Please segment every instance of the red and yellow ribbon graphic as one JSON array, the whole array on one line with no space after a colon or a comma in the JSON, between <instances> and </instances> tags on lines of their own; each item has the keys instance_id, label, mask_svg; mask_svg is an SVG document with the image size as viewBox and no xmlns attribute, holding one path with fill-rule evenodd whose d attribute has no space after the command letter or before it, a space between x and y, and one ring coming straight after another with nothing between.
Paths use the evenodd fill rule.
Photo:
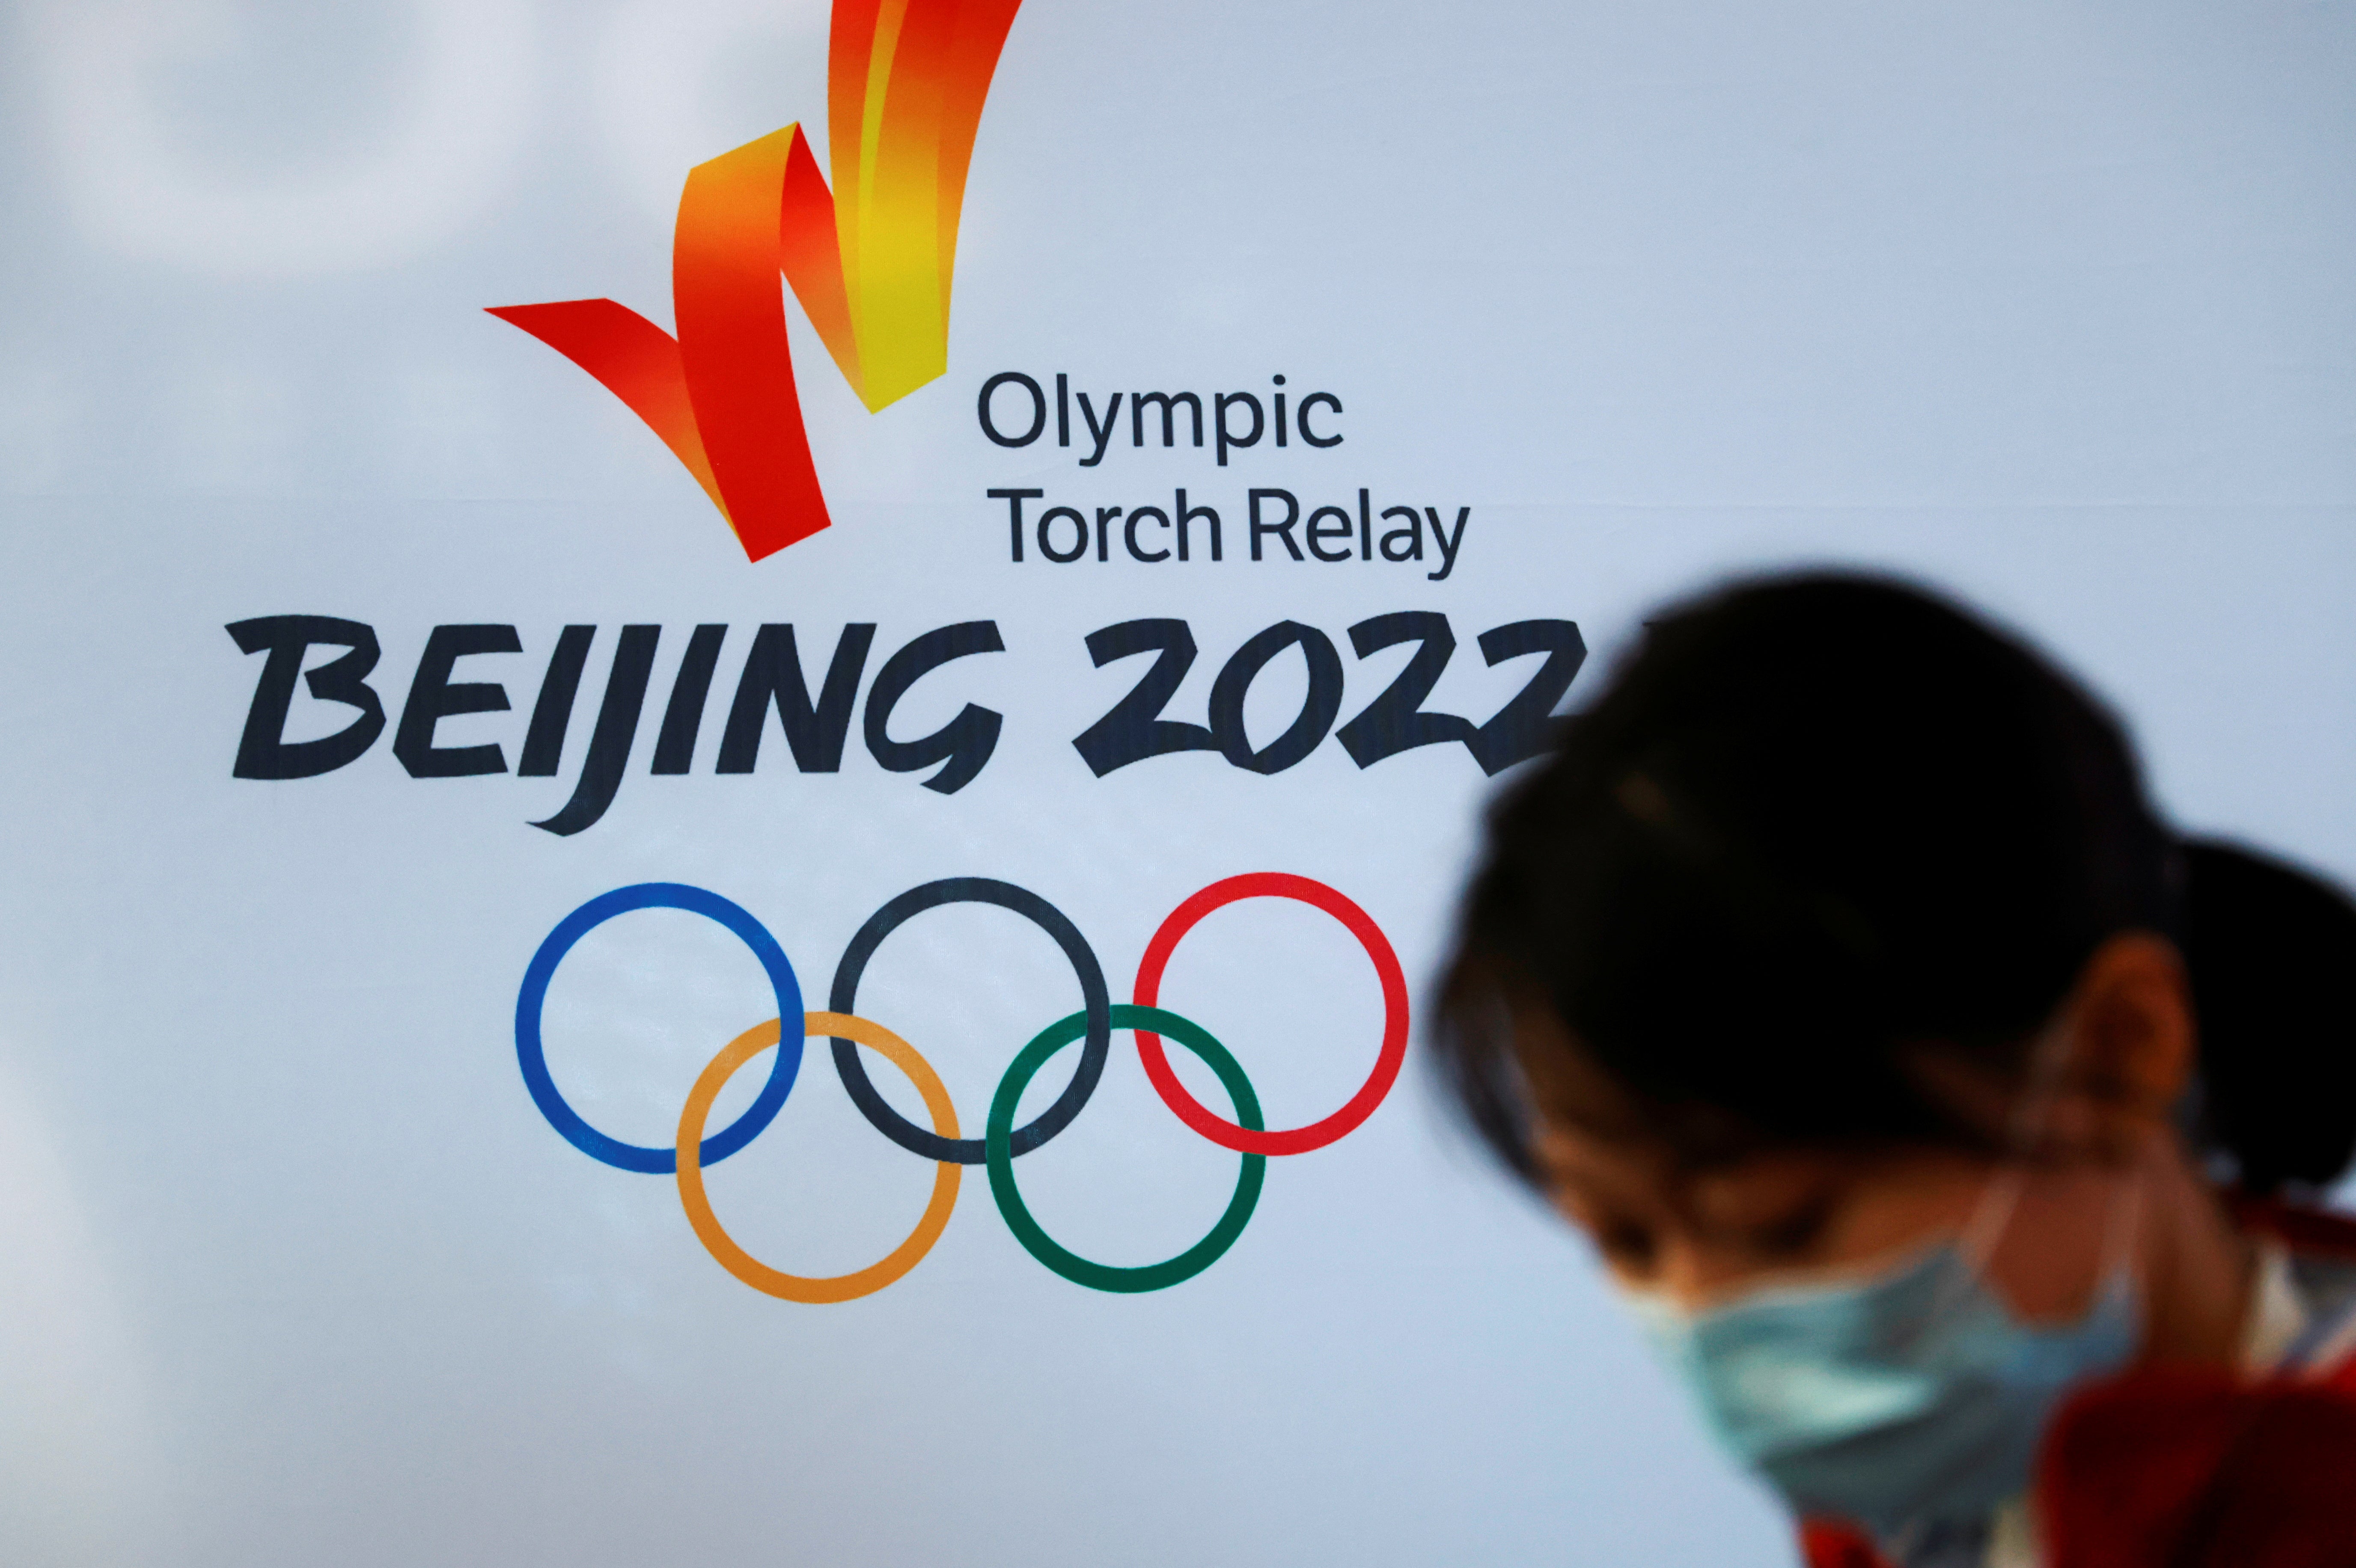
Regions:
<instances>
[{"instance_id":1,"label":"red and yellow ribbon graphic","mask_svg":"<svg viewBox=\"0 0 2356 1568\"><path fill-rule=\"evenodd\" d=\"M755 561L830 525L805 430L788 348L780 271L848 383L873 411L943 375L956 240L971 152L991 80L1020 0L835 0L828 59L831 190L797 123L692 168L682 194L673 243L674 336L626 306L605 298L492 308L582 368L641 417L703 487Z\"/></svg>"}]
</instances>

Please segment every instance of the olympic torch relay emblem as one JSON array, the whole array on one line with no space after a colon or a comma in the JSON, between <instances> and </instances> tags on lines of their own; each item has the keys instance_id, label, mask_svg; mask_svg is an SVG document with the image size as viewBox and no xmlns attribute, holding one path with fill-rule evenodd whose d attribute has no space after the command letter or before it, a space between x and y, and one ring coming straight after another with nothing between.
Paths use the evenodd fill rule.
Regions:
<instances>
[{"instance_id":1,"label":"olympic torch relay emblem","mask_svg":"<svg viewBox=\"0 0 2356 1568\"><path fill-rule=\"evenodd\" d=\"M676 336L610 298L497 307L489 311L563 354L621 400L660 438L701 486L755 562L830 524L809 444L789 354L780 272L849 385L873 412L944 374L955 251L968 169L991 79L1021 0L838 0L831 13L827 104L832 186L820 175L798 122L694 167L687 177L674 234L673 281Z\"/></svg>"}]
</instances>

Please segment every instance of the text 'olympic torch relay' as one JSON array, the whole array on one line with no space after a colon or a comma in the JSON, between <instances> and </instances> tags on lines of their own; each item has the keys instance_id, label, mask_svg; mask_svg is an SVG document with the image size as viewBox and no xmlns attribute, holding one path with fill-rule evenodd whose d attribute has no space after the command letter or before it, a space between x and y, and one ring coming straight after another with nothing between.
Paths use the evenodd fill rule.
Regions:
<instances>
[{"instance_id":1,"label":"text 'olympic torch relay'","mask_svg":"<svg viewBox=\"0 0 2356 1568\"><path fill-rule=\"evenodd\" d=\"M967 175L988 88L1020 0L837 0L831 14L827 119L833 187L820 175L798 122L692 168L682 194L673 243L675 337L629 308L606 298L493 308L495 314L558 350L611 390L664 441L732 526L750 560L758 560L830 525L808 441L789 353L780 271L842 374L870 411L878 411L945 373L954 257Z\"/></svg>"},{"instance_id":2,"label":"text 'olympic torch relay'","mask_svg":"<svg viewBox=\"0 0 2356 1568\"><path fill-rule=\"evenodd\" d=\"M806 1012L795 969L772 934L743 907L707 890L669 882L621 887L584 903L556 925L530 959L518 999L515 1029L519 1062L531 1098L553 1128L583 1153L621 1169L674 1177L690 1223L711 1254L737 1279L776 1298L810 1303L845 1302L884 1289L920 1262L947 1227L966 1165L985 1165L995 1201L1011 1232L1033 1258L1067 1280L1102 1291L1131 1293L1165 1289L1202 1272L1226 1252L1246 1227L1259 1196L1268 1157L1306 1153L1330 1145L1361 1125L1391 1091L1404 1059L1409 1023L1406 978L1387 938L1358 905L1326 884L1289 873L1259 872L1225 879L1188 897L1155 931L1138 966L1130 1004L1113 1004L1095 952L1063 912L1033 891L995 880L957 877L922 884L889 901L853 935L834 973L827 1010ZM706 1064L688 1095L670 1148L625 1144L587 1124L556 1089L546 1061L541 1023L549 985L563 957L589 932L623 912L653 908L680 909L712 919L742 939L762 965L774 992L778 1015L742 1032ZM1376 1064L1364 1084L1337 1111L1302 1127L1267 1130L1253 1087L1235 1057L1197 1023L1157 1005L1163 971L1179 941L1209 912L1250 897L1296 900L1333 916L1355 937L1375 966L1385 1014ZM885 1138L937 1165L930 1200L913 1232L878 1263L847 1275L818 1277L785 1274L746 1254L718 1223L705 1192L701 1171L748 1145L775 1118L797 1083L806 1037L830 1037L836 1073L856 1107ZM1177 1255L1146 1266L1117 1267L1078 1256L1050 1238L1029 1211L1016 1185L1013 1160L1062 1133L1087 1104L1105 1068L1114 1029L1132 1030L1149 1079L1167 1106L1194 1132L1242 1156L1235 1191L1220 1218L1202 1239ZM1044 1027L1016 1054L994 1092L981 1138L963 1137L948 1090L926 1059L891 1029L855 1014L857 986L876 949L900 924L928 910L962 901L997 905L1031 920L1057 944L1079 978L1084 1008ZM751 1104L726 1128L706 1136L710 1109L733 1074L765 1051L775 1051L767 1078ZM913 1125L877 1093L856 1047L873 1050L905 1074L921 1093L932 1128ZM1172 1071L1161 1038L1166 1034L1205 1061L1218 1077L1236 1112L1230 1120L1200 1103ZM1053 1056L1076 1041L1083 1046L1069 1083L1045 1110L1019 1128L1013 1119L1024 1090Z\"/></svg>"}]
</instances>

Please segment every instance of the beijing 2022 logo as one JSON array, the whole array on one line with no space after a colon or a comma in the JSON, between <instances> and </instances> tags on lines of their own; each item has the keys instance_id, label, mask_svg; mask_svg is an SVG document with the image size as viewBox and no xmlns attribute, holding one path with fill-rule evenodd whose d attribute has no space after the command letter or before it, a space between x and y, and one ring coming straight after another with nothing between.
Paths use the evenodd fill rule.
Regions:
<instances>
[{"instance_id":1,"label":"beijing 2022 logo","mask_svg":"<svg viewBox=\"0 0 2356 1568\"><path fill-rule=\"evenodd\" d=\"M755 561L830 526L804 424L789 352L780 272L848 383L873 412L945 373L952 274L965 184L989 83L1021 0L838 0L831 10L828 80L830 189L797 123L693 167L684 186L674 234L673 279L676 336L609 298L492 308L587 371L650 427L701 486Z\"/></svg>"},{"instance_id":2,"label":"beijing 2022 logo","mask_svg":"<svg viewBox=\"0 0 2356 1568\"><path fill-rule=\"evenodd\" d=\"M955 877L918 885L886 902L855 933L834 972L827 1011L805 1012L796 971L774 936L746 910L716 893L680 883L625 886L591 900L560 921L530 959L518 998L515 1034L519 1062L532 1099L552 1127L585 1155L624 1170L674 1177L689 1221L710 1253L738 1280L776 1297L809 1304L848 1301L880 1291L913 1269L942 1234L956 1202L964 1166L986 1165L993 1198L1011 1232L1033 1258L1067 1280L1107 1292L1151 1292L1181 1283L1213 1264L1243 1232L1259 1197L1268 1157L1302 1154L1335 1142L1363 1124L1392 1089L1404 1058L1409 1023L1405 976L1387 937L1362 908L1331 887L1303 876L1265 871L1224 879L1190 896L1162 922L1146 946L1128 1004L1113 1004L1098 957L1072 921L1037 893L1001 880ZM627 911L678 909L711 918L738 936L759 960L774 990L778 1016L742 1032L704 1066L686 1100L671 1148L622 1143L588 1125L556 1090L546 1062L540 1025L548 987L563 956L591 930ZM1251 897L1296 900L1333 915L1355 937L1376 966L1385 1010L1376 1065L1358 1091L1334 1113L1298 1128L1267 1130L1251 1083L1233 1055L1197 1023L1157 1005L1163 972L1178 943L1210 912ZM701 1170L744 1147L776 1115L797 1084L807 1037L830 1037L836 1073L855 1105L885 1138L937 1166L931 1198L915 1231L879 1263L845 1275L813 1277L784 1274L746 1254L720 1225L705 1195ZM1019 1193L1013 1161L1066 1129L1087 1105L1102 1074L1115 1029L1132 1031L1146 1073L1165 1104L1194 1132L1241 1155L1235 1191L1219 1220L1201 1240L1173 1257L1142 1267L1112 1266L1078 1256L1046 1235ZM960 901L993 904L1032 920L1056 943L1081 981L1083 1009L1050 1022L1017 1052L993 1093L981 1138L965 1137L948 1092L925 1058L888 1028L856 1014L856 992L865 967L884 938L924 911ZM729 1078L763 1051L775 1050L767 1079L753 1102L728 1127L706 1136L710 1109ZM856 1047L873 1050L914 1082L934 1125L919 1128L877 1094ZM1215 1071L1233 1104L1232 1120L1199 1103L1171 1070L1161 1036L1174 1039ZM1055 1054L1077 1041L1083 1045L1070 1082L1047 1109L1019 1128L1012 1122L1024 1089ZM802 1025L787 1038L781 1020L798 1018Z\"/></svg>"}]
</instances>

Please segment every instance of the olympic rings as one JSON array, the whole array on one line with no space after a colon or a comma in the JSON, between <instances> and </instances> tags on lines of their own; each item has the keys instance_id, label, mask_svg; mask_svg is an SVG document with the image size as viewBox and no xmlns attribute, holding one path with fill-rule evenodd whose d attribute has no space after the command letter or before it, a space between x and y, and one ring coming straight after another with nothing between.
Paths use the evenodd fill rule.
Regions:
<instances>
[{"instance_id":1,"label":"olympic rings","mask_svg":"<svg viewBox=\"0 0 2356 1568\"><path fill-rule=\"evenodd\" d=\"M1043 1064L1087 1028L1086 1015L1076 1013L1049 1025L1018 1054L995 1092L987 1125L988 1168L992 1194L1011 1232L1033 1258L1069 1281L1103 1291L1134 1293L1163 1289L1201 1273L1223 1254L1247 1226L1261 1191L1267 1158L1260 1154L1244 1153L1235 1192L1220 1219L1200 1242L1171 1259L1141 1267L1116 1267L1079 1257L1051 1239L1031 1214L1019 1193L1013 1170L1010 1132L1022 1092ZM1122 1005L1110 1009L1114 1027L1164 1029L1213 1067L1231 1097L1243 1125L1257 1131L1262 1124L1257 1097L1239 1063L1208 1032L1183 1018L1154 1008Z\"/></svg>"},{"instance_id":2,"label":"olympic rings","mask_svg":"<svg viewBox=\"0 0 2356 1568\"><path fill-rule=\"evenodd\" d=\"M676 1147L678 1189L691 1225L712 1255L737 1279L773 1296L809 1304L847 1301L881 1290L906 1274L926 1254L945 1229L958 1193L962 1168L954 1162L939 1162L931 1196L916 1229L897 1248L878 1263L848 1275L825 1277L797 1276L770 1268L745 1253L721 1226L706 1198L697 1150L713 1100L735 1071L759 1051L779 1044L781 1019L772 1019L745 1031L716 1055L700 1075L682 1110ZM916 1083L938 1130L953 1139L958 1132L956 1115L945 1085L924 1058L897 1036L869 1020L835 1013L810 1013L804 1019L804 1036L830 1033L851 1037L886 1056Z\"/></svg>"},{"instance_id":3,"label":"olympic rings","mask_svg":"<svg viewBox=\"0 0 2356 1568\"><path fill-rule=\"evenodd\" d=\"M1094 952L1070 920L1040 895L1005 882L981 878L949 878L921 885L890 901L859 929L840 961L830 992L830 1008L838 1014L855 1014L857 985L874 952L887 935L914 915L948 902L992 903L1031 919L1056 943L1079 976L1087 1024L1087 1040L1073 1079L1057 1100L1033 1121L1012 1135L1012 1153L1024 1154L1053 1137L1072 1121L1092 1095L1109 1053L1108 989ZM846 1091L873 1125L904 1148L926 1157L965 1164L983 1163L983 1140L945 1138L912 1125L877 1094L850 1041L837 1039L832 1046L835 1063Z\"/></svg>"},{"instance_id":4,"label":"olympic rings","mask_svg":"<svg viewBox=\"0 0 2356 1568\"><path fill-rule=\"evenodd\" d=\"M519 1061L530 1093L550 1124L579 1149L604 1163L636 1172L669 1175L677 1169L675 1150L633 1145L607 1136L578 1115L557 1090L546 1064L540 1027L547 989L561 960L591 929L621 913L647 908L673 908L702 914L730 929L750 948L770 979L781 1019L801 1015L802 1004L796 973L775 938L745 910L719 895L682 883L642 883L618 889L589 901L562 920L541 944L529 965L517 1004L515 1029ZM803 1044L798 1038L780 1049L769 1078L754 1102L730 1126L701 1145L700 1163L712 1165L736 1152L768 1125L782 1106L798 1076Z\"/></svg>"},{"instance_id":5,"label":"olympic rings","mask_svg":"<svg viewBox=\"0 0 2356 1568\"><path fill-rule=\"evenodd\" d=\"M1257 896L1295 899L1333 914L1358 939L1376 968L1384 1001L1385 1027L1376 1065L1358 1092L1337 1111L1302 1127L1269 1132L1222 1119L1195 1100L1171 1069L1158 1036L1141 1029L1135 1036L1149 1079L1173 1113L1202 1136L1241 1153L1291 1156L1325 1147L1357 1128L1387 1096L1403 1064L1408 1032L1408 1004L1404 973L1385 934L1360 907L1333 889L1305 877L1266 872L1232 877L1205 888L1181 904L1153 934L1140 964L1134 994L1137 1004L1150 1008L1155 1004L1164 969L1179 941L1206 914L1228 903Z\"/></svg>"},{"instance_id":6,"label":"olympic rings","mask_svg":"<svg viewBox=\"0 0 2356 1568\"><path fill-rule=\"evenodd\" d=\"M956 1203L964 1165L985 1164L999 1212L1025 1251L1059 1276L1098 1290L1131 1293L1165 1289L1202 1272L1231 1248L1248 1224L1263 1188L1267 1157L1325 1147L1361 1125L1393 1087L1403 1058L1408 1017L1404 976L1386 936L1356 904L1325 884L1280 872L1233 877L1196 892L1161 923L1139 966L1133 1004L1112 1004L1096 955L1067 917L1034 892L983 878L947 878L912 889L888 902L861 927L836 969L829 1011L803 1014L798 976L775 938L744 909L713 892L679 883L636 883L591 899L560 921L529 961L516 1007L517 1057L534 1105L568 1143L605 1163L635 1172L673 1175L690 1225L715 1260L739 1281L784 1300L841 1303L875 1293L906 1275L939 1240ZM687 1097L672 1148L633 1146L592 1128L554 1087L540 1032L547 991L559 964L586 933L624 912L669 907L703 915L732 930L762 963L778 1006L778 1017L739 1034L705 1065ZM1267 1132L1257 1095L1240 1063L1201 1025L1154 1005L1162 976L1176 944L1208 912L1242 898L1294 898L1332 913L1355 935L1375 964L1385 1001L1384 1038L1374 1072L1341 1110L1304 1127ZM701 1173L745 1145L772 1122L797 1082L807 1036L830 1037L839 1077L862 1115L897 1145L936 1162L933 1192L915 1230L878 1263L842 1276L791 1275L755 1260L731 1238L712 1210ZM1191 1127L1242 1156L1237 1186L1222 1216L1203 1238L1176 1256L1141 1267L1111 1266L1077 1256L1046 1235L1020 1196L1012 1162L1066 1129L1095 1093L1116 1028L1133 1031L1142 1063L1164 1103ZM1083 1008L1051 1023L1018 1052L997 1084L981 1138L962 1138L949 1093L926 1059L893 1031L851 1011L864 967L886 935L922 911L961 901L998 904L1039 924L1068 957L1081 984ZM919 1128L881 1099L857 1054L862 1044L890 1059L917 1087L934 1126ZM1170 1070L1161 1035L1170 1035L1214 1069L1234 1106L1232 1122L1194 1100ZM730 1079L762 1051L776 1049L768 1077L750 1106L720 1134L703 1136L713 1103ZM1076 1040L1085 1042L1071 1081L1049 1108L1020 1129L1012 1122L1023 1092L1049 1059ZM803 1019L800 1032L784 1030L780 1019Z\"/></svg>"}]
</instances>

